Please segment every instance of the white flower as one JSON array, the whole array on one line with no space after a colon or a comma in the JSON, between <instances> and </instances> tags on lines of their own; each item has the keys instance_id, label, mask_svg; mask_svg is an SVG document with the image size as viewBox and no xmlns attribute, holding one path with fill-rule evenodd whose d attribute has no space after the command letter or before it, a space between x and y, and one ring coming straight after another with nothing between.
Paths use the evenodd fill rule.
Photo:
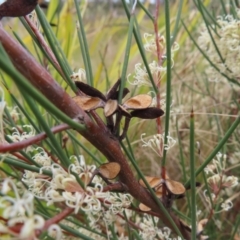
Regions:
<instances>
[{"instance_id":1,"label":"white flower","mask_svg":"<svg viewBox=\"0 0 240 240\"><path fill-rule=\"evenodd\" d=\"M11 179L5 179L2 186L2 194L6 194L0 198L0 207L3 217L7 220L4 227L0 222L0 232L9 234L15 237L20 240L31 239L36 239L36 230L43 230L45 223L44 217L34 214L34 196L29 192L25 191L21 197L19 193L22 189L18 189L15 184ZM10 230L17 226L21 228L18 232ZM12 189L11 195L6 195Z\"/></svg>"},{"instance_id":2,"label":"white flower","mask_svg":"<svg viewBox=\"0 0 240 240\"><path fill-rule=\"evenodd\" d=\"M23 128L26 129L30 129L30 131L25 131L21 133L19 131L16 127L11 128L14 130L16 130L11 134L13 135L8 135L8 136L13 142L17 142L22 141L24 140L32 137L35 136L35 128L34 130L33 126L29 125L23 125ZM28 147L27 150L28 152L30 148L31 150L31 147Z\"/></svg>"},{"instance_id":3,"label":"white flower","mask_svg":"<svg viewBox=\"0 0 240 240\"><path fill-rule=\"evenodd\" d=\"M212 67L208 67L206 72L209 78L209 81L216 81L214 82L222 81L226 81L224 76L220 73L223 73L229 77L234 79L239 80L240 74L239 64L240 60L240 43L239 41L240 37L240 33L239 28L240 20L235 18L231 15L227 15L224 17L220 16L217 20L217 25L213 26L214 30L210 30L216 44L214 45L210 35L207 28L205 26L198 40L200 46L205 52L213 63L219 70L219 71ZM215 45L218 47L220 54L216 51ZM236 9L238 15L240 10Z\"/></svg>"},{"instance_id":4,"label":"white flower","mask_svg":"<svg viewBox=\"0 0 240 240\"><path fill-rule=\"evenodd\" d=\"M230 210L233 206L233 205L232 201L228 200L227 200L221 204L222 209L225 211L226 211Z\"/></svg>"},{"instance_id":5,"label":"white flower","mask_svg":"<svg viewBox=\"0 0 240 240\"><path fill-rule=\"evenodd\" d=\"M73 73L70 77L75 81L79 81L86 82L86 71L84 69L80 68L77 73L73 72Z\"/></svg>"},{"instance_id":6,"label":"white flower","mask_svg":"<svg viewBox=\"0 0 240 240\"><path fill-rule=\"evenodd\" d=\"M238 178L234 176L228 176L224 175L223 180L223 186L228 188L232 188L238 185Z\"/></svg>"},{"instance_id":7,"label":"white flower","mask_svg":"<svg viewBox=\"0 0 240 240\"><path fill-rule=\"evenodd\" d=\"M35 149L40 152L37 153L37 155L36 153L34 157L33 155L33 160L39 164L43 166L50 166L51 164L51 159L48 155L43 148L39 147Z\"/></svg>"},{"instance_id":8,"label":"white flower","mask_svg":"<svg viewBox=\"0 0 240 240\"><path fill-rule=\"evenodd\" d=\"M19 114L20 115L17 111L16 109L18 108L16 105L15 107L11 107L10 109L10 107L8 108L10 113L10 115L13 120L13 121L17 122L19 118Z\"/></svg>"},{"instance_id":9,"label":"white flower","mask_svg":"<svg viewBox=\"0 0 240 240\"><path fill-rule=\"evenodd\" d=\"M58 225L54 224L52 225L48 228L48 234L56 240L61 240L62 238L62 233L61 229Z\"/></svg>"},{"instance_id":10,"label":"white flower","mask_svg":"<svg viewBox=\"0 0 240 240\"><path fill-rule=\"evenodd\" d=\"M153 135L153 136L150 140L146 141L142 138L147 134L143 133L142 135L141 133L141 139L144 144L141 146L145 147L149 147L157 154L161 156L162 154L162 150L160 148L162 144L165 150L168 150L174 146L176 142L175 138L174 140L169 134L167 137L167 142L164 146L164 134L157 134Z\"/></svg>"}]
</instances>

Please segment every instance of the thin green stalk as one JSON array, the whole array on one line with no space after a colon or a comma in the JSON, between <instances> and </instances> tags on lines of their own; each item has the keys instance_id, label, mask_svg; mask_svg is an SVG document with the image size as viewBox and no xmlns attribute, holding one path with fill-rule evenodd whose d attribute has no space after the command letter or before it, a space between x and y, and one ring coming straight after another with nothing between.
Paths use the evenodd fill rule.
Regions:
<instances>
[{"instance_id":1,"label":"thin green stalk","mask_svg":"<svg viewBox=\"0 0 240 240\"><path fill-rule=\"evenodd\" d=\"M84 64L85 72L86 70L86 75L87 83L92 86L93 85L90 81L90 75L88 65L87 56L86 58L86 53L84 45L83 39L81 35L81 31L79 27L77 27L77 32L79 41L80 49L81 47L82 56Z\"/></svg>"},{"instance_id":2,"label":"thin green stalk","mask_svg":"<svg viewBox=\"0 0 240 240\"><path fill-rule=\"evenodd\" d=\"M226 6L226 0L224 3L223 0L220 0L220 1L222 8L222 9L224 13L224 15L227 15L228 14L228 10L227 12L226 8L225 4Z\"/></svg>"},{"instance_id":3,"label":"thin green stalk","mask_svg":"<svg viewBox=\"0 0 240 240\"><path fill-rule=\"evenodd\" d=\"M172 63L171 58L171 34L170 29L171 31L170 22L170 10L169 1L167 0L165 2L165 19L166 39L166 57L167 55L166 64L167 68L166 79L166 102L165 121L165 127L164 142L164 146L166 146L168 141L169 129L170 114L171 98L171 67ZM164 147L163 152L162 167L165 167L166 163L166 159L167 151Z\"/></svg>"},{"instance_id":4,"label":"thin green stalk","mask_svg":"<svg viewBox=\"0 0 240 240\"><path fill-rule=\"evenodd\" d=\"M133 29L134 36L140 53L143 61L151 83L153 88L154 88L155 93L159 92L158 91L158 90L155 83L149 66L148 63L145 53L142 40L140 34L137 21L135 19L135 27ZM125 0L122 0L122 3L127 16L129 21L130 21L131 15L129 11L126 3Z\"/></svg>"},{"instance_id":5,"label":"thin green stalk","mask_svg":"<svg viewBox=\"0 0 240 240\"><path fill-rule=\"evenodd\" d=\"M71 73L72 75L72 71L62 50L57 39L53 33L51 29L51 27L47 21L39 6L37 6L35 10L37 14L39 20L44 31L46 37L57 60L63 71L65 75L65 79L70 86L72 90L76 92L76 87L71 78L70 77Z\"/></svg>"},{"instance_id":6,"label":"thin green stalk","mask_svg":"<svg viewBox=\"0 0 240 240\"><path fill-rule=\"evenodd\" d=\"M235 222L234 229L231 235L231 236L230 240L234 240L235 238L235 236L238 230L239 230L240 222L240 215L238 214L237 220Z\"/></svg>"},{"instance_id":7,"label":"thin green stalk","mask_svg":"<svg viewBox=\"0 0 240 240\"><path fill-rule=\"evenodd\" d=\"M129 26L128 33L128 37L126 46L125 55L124 59L122 72L121 75L121 80L119 93L118 100L119 104L121 104L122 100L123 90L125 86L126 79L126 75L127 71L129 58L131 45L132 40L132 36L134 24L134 14L131 14Z\"/></svg>"},{"instance_id":8,"label":"thin green stalk","mask_svg":"<svg viewBox=\"0 0 240 240\"><path fill-rule=\"evenodd\" d=\"M197 234L196 221L196 188L195 169L195 145L194 126L194 114L192 109L190 117L190 169L191 177L190 175L191 189L191 230L191 234L192 238L190 239L196 239Z\"/></svg>"},{"instance_id":9,"label":"thin green stalk","mask_svg":"<svg viewBox=\"0 0 240 240\"><path fill-rule=\"evenodd\" d=\"M31 163L38 167L40 167L40 165L31 158L25 151L21 150L19 151L17 151ZM12 143L12 141L9 136L5 135L5 140L6 138L7 142Z\"/></svg>"},{"instance_id":10,"label":"thin green stalk","mask_svg":"<svg viewBox=\"0 0 240 240\"><path fill-rule=\"evenodd\" d=\"M199 0L198 1L198 9L202 16L205 23L205 25L207 29L210 36L212 42L216 51L217 52L219 57L220 57L222 63L224 63L225 62L217 45L211 31L209 27L209 23L206 18L204 13L203 13L201 1Z\"/></svg>"},{"instance_id":11,"label":"thin green stalk","mask_svg":"<svg viewBox=\"0 0 240 240\"><path fill-rule=\"evenodd\" d=\"M133 229L132 231L134 235L137 240L143 240L143 239L136 230Z\"/></svg>"},{"instance_id":12,"label":"thin green stalk","mask_svg":"<svg viewBox=\"0 0 240 240\"><path fill-rule=\"evenodd\" d=\"M183 7L183 2L185 1L181 0L179 2L177 15L176 20L176 21L173 31L171 41L171 47L174 42L176 38L178 31L181 18L182 9Z\"/></svg>"},{"instance_id":13,"label":"thin green stalk","mask_svg":"<svg viewBox=\"0 0 240 240\"><path fill-rule=\"evenodd\" d=\"M79 239L88 240L96 240L94 239L89 237L81 233L81 230L78 229L74 229L66 225L64 225L60 223L59 226L64 230L67 232L71 233L73 236L79 237Z\"/></svg>"},{"instance_id":14,"label":"thin green stalk","mask_svg":"<svg viewBox=\"0 0 240 240\"><path fill-rule=\"evenodd\" d=\"M35 123L34 119L29 115L25 109L20 103L14 95L10 92L10 94L16 104L20 110L21 111L28 121L33 127L36 131L38 134L40 131L39 127L35 124Z\"/></svg>"},{"instance_id":15,"label":"thin green stalk","mask_svg":"<svg viewBox=\"0 0 240 240\"><path fill-rule=\"evenodd\" d=\"M134 159L135 159L133 149L132 150L131 144L127 135L126 134L126 139L128 147L130 153L133 158Z\"/></svg>"},{"instance_id":16,"label":"thin green stalk","mask_svg":"<svg viewBox=\"0 0 240 240\"><path fill-rule=\"evenodd\" d=\"M229 138L236 129L240 123L240 116L238 116L226 133L225 135L215 148L207 158L201 166L197 169L195 173L195 177L198 176L211 161L226 143ZM190 182L190 180L188 180L185 184L185 186L189 186Z\"/></svg>"},{"instance_id":17,"label":"thin green stalk","mask_svg":"<svg viewBox=\"0 0 240 240\"><path fill-rule=\"evenodd\" d=\"M40 169L39 167L33 166L31 165L18 160L18 159L7 157L5 157L7 158L1 157L1 161L3 161L5 163L10 165L11 166L17 167L22 169L27 170L34 172L39 173ZM43 174L48 176L52 176L52 173L51 172L47 170L42 170Z\"/></svg>"},{"instance_id":18,"label":"thin green stalk","mask_svg":"<svg viewBox=\"0 0 240 240\"><path fill-rule=\"evenodd\" d=\"M208 183L207 180L206 176L205 171L202 171L203 178L206 189L208 195L206 195L210 198L211 208L214 209L213 201L212 198L211 191Z\"/></svg>"},{"instance_id":19,"label":"thin green stalk","mask_svg":"<svg viewBox=\"0 0 240 240\"><path fill-rule=\"evenodd\" d=\"M57 141L55 136L52 132L48 124L45 120L35 103L33 101L21 87L19 86L23 96L27 102L32 111L36 117L39 123L43 128L43 129L49 138L52 144L51 149L58 157L65 167L68 167L70 164L69 160L66 155L58 141Z\"/></svg>"},{"instance_id":20,"label":"thin green stalk","mask_svg":"<svg viewBox=\"0 0 240 240\"><path fill-rule=\"evenodd\" d=\"M33 98L49 112L53 114L58 118L69 125L70 126L76 129L84 129L84 125L78 123L70 118L56 107L48 100L38 91L27 81L26 80L18 71L8 64L7 65L6 59L0 58L0 65L3 71L6 73L20 86ZM2 46L0 46L0 49L2 49Z\"/></svg>"},{"instance_id":21,"label":"thin green stalk","mask_svg":"<svg viewBox=\"0 0 240 240\"><path fill-rule=\"evenodd\" d=\"M178 119L177 117L176 124L176 128L178 140L179 145L180 161L181 167L182 165L183 181L185 182L187 179L186 169L185 164L185 160L183 152L183 146L179 131L178 124ZM187 191L186 193L187 205L190 206L190 201L189 192Z\"/></svg>"},{"instance_id":22,"label":"thin green stalk","mask_svg":"<svg viewBox=\"0 0 240 240\"><path fill-rule=\"evenodd\" d=\"M88 65L85 65L86 70L86 74L87 72L89 76L88 75L89 79L88 80L91 86L93 86L93 76L91 63L90 59L89 48L87 42L86 34L85 33L84 26L81 14L79 7L79 2L76 0L74 0L75 5L76 7L78 19L80 27L80 31L82 35L80 38L82 37L82 42L83 46L81 47L82 49L83 47L85 55L84 53L83 56L84 57L86 58L86 64ZM85 64L85 61L84 62Z\"/></svg>"},{"instance_id":23,"label":"thin green stalk","mask_svg":"<svg viewBox=\"0 0 240 240\"><path fill-rule=\"evenodd\" d=\"M208 11L205 6L202 2L196 2L199 0L194 0L196 7L199 8L199 6L197 5L201 4L201 7L202 5L204 12L202 13L207 15L207 16L211 21L213 23L218 26L220 26L218 22L216 20L215 11L211 12ZM215 33L217 34L216 29L211 26L210 26Z\"/></svg>"},{"instance_id":24,"label":"thin green stalk","mask_svg":"<svg viewBox=\"0 0 240 240\"><path fill-rule=\"evenodd\" d=\"M57 72L60 74L63 79L64 77L64 76L55 65L55 64L49 56L48 54L39 42L32 30L29 26L25 19L23 18L25 17L21 17L19 18L25 28L28 32L32 39L39 48L44 55L48 60ZM28 49L27 50L28 52Z\"/></svg>"},{"instance_id":25,"label":"thin green stalk","mask_svg":"<svg viewBox=\"0 0 240 240\"><path fill-rule=\"evenodd\" d=\"M142 8L142 9L154 24L154 17L152 15L145 7L139 0L138 3L137 3L140 8Z\"/></svg>"},{"instance_id":26,"label":"thin green stalk","mask_svg":"<svg viewBox=\"0 0 240 240\"><path fill-rule=\"evenodd\" d=\"M88 156L92 157L92 158L97 164L101 165L103 163L91 152L93 151L91 151L80 142L74 135L74 134L69 131L67 131L67 132L71 139L85 151L88 155Z\"/></svg>"}]
</instances>

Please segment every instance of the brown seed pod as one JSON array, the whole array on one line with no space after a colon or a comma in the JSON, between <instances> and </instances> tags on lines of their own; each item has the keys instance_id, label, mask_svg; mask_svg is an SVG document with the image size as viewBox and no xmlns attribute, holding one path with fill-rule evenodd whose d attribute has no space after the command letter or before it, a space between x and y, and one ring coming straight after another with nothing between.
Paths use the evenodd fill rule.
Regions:
<instances>
[{"instance_id":1,"label":"brown seed pod","mask_svg":"<svg viewBox=\"0 0 240 240\"><path fill-rule=\"evenodd\" d=\"M128 88L124 88L123 91L122 95L122 99L130 92ZM117 91L114 95L112 95L111 99L118 99L119 95L119 92L121 91Z\"/></svg>"},{"instance_id":2,"label":"brown seed pod","mask_svg":"<svg viewBox=\"0 0 240 240\"><path fill-rule=\"evenodd\" d=\"M37 5L38 4L38 0L8 0L6 1L0 5L0 21L2 17L17 17L24 16L32 12Z\"/></svg>"},{"instance_id":3,"label":"brown seed pod","mask_svg":"<svg viewBox=\"0 0 240 240\"><path fill-rule=\"evenodd\" d=\"M142 211L146 212L151 210L152 209L142 203L139 204L139 209Z\"/></svg>"},{"instance_id":4,"label":"brown seed pod","mask_svg":"<svg viewBox=\"0 0 240 240\"><path fill-rule=\"evenodd\" d=\"M104 103L100 98L87 96L77 96L72 99L78 104L79 108L80 106L84 111L88 111L93 110L100 107L103 107Z\"/></svg>"},{"instance_id":5,"label":"brown seed pod","mask_svg":"<svg viewBox=\"0 0 240 240\"><path fill-rule=\"evenodd\" d=\"M117 99L116 94L116 93L121 81L120 77L108 92L106 98L109 99Z\"/></svg>"},{"instance_id":6,"label":"brown seed pod","mask_svg":"<svg viewBox=\"0 0 240 240\"><path fill-rule=\"evenodd\" d=\"M146 180L149 184L151 188L154 188L161 184L161 179L157 177L145 176L144 176ZM147 188L147 187L141 178L139 181L139 184L145 188Z\"/></svg>"},{"instance_id":7,"label":"brown seed pod","mask_svg":"<svg viewBox=\"0 0 240 240\"><path fill-rule=\"evenodd\" d=\"M99 168L98 170L99 174L105 178L110 179L110 180L115 178L119 173L121 168L119 163L115 162L110 162L108 163L102 164Z\"/></svg>"},{"instance_id":8,"label":"brown seed pod","mask_svg":"<svg viewBox=\"0 0 240 240\"><path fill-rule=\"evenodd\" d=\"M65 179L63 179L63 183L64 189L65 190L69 192L84 192L83 188L78 184L79 183L73 180L74 179L67 178Z\"/></svg>"},{"instance_id":9,"label":"brown seed pod","mask_svg":"<svg viewBox=\"0 0 240 240\"><path fill-rule=\"evenodd\" d=\"M106 103L104 107L104 114L107 118L108 117L115 113L118 107L118 103L117 100L115 100L109 99Z\"/></svg>"},{"instance_id":10,"label":"brown seed pod","mask_svg":"<svg viewBox=\"0 0 240 240\"><path fill-rule=\"evenodd\" d=\"M160 185L155 188L155 193L158 198L162 198L163 191L162 186L163 185Z\"/></svg>"},{"instance_id":11,"label":"brown seed pod","mask_svg":"<svg viewBox=\"0 0 240 240\"><path fill-rule=\"evenodd\" d=\"M77 87L79 89L84 93L89 96L93 97L97 97L103 100L104 101L106 101L106 97L101 92L95 88L94 88L87 84L79 81L75 81L75 84Z\"/></svg>"},{"instance_id":12,"label":"brown seed pod","mask_svg":"<svg viewBox=\"0 0 240 240\"><path fill-rule=\"evenodd\" d=\"M129 99L125 102L124 101L123 107L126 109L143 109L147 108L151 105L152 101L152 97L146 94L140 94L142 95L138 95L133 97Z\"/></svg>"},{"instance_id":13,"label":"brown seed pod","mask_svg":"<svg viewBox=\"0 0 240 240\"><path fill-rule=\"evenodd\" d=\"M158 108L153 107L151 108L150 108L134 110L130 113L132 117L136 117L144 119L154 119L163 115L164 113L164 111L163 110Z\"/></svg>"},{"instance_id":14,"label":"brown seed pod","mask_svg":"<svg viewBox=\"0 0 240 240\"><path fill-rule=\"evenodd\" d=\"M169 179L167 179L165 180L165 184L166 186L168 191L173 194L175 195L179 195L184 194L186 190L182 183Z\"/></svg>"},{"instance_id":15,"label":"brown seed pod","mask_svg":"<svg viewBox=\"0 0 240 240\"><path fill-rule=\"evenodd\" d=\"M120 112L121 110L122 115L126 117L131 118L131 117L130 113L123 107L124 106L118 105Z\"/></svg>"}]
</instances>

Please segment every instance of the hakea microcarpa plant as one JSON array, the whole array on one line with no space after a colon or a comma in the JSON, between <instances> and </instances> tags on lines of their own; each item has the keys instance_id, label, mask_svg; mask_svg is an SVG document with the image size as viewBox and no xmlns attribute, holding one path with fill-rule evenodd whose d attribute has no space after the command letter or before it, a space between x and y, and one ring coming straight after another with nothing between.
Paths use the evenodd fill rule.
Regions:
<instances>
[{"instance_id":1,"label":"hakea microcarpa plant","mask_svg":"<svg viewBox=\"0 0 240 240\"><path fill-rule=\"evenodd\" d=\"M118 101L120 90L118 90L121 83L121 79L118 79L111 89L105 95L97 89L92 87L87 84L80 81L76 81L75 83L78 88L84 95L80 94L73 99L83 110L88 111L94 110L98 108L104 108L104 114L107 120L107 127L116 135L118 131L119 125L122 117L125 117L125 123L122 134L119 138L121 141L125 137L131 118L136 117L144 119L152 119L160 117L164 114L163 110L155 107L149 107L152 103L152 97L147 94L141 94L128 99L120 105ZM123 99L129 92L128 88L124 88L122 94ZM114 113L116 116L116 121L114 125L113 118ZM129 110L133 110L130 113Z\"/></svg>"},{"instance_id":2,"label":"hakea microcarpa plant","mask_svg":"<svg viewBox=\"0 0 240 240\"><path fill-rule=\"evenodd\" d=\"M96 174L103 176L103 178L108 179L118 175L120 184L114 190L119 192L124 191L130 194L136 199L147 206L160 218L164 225L169 227L176 232L176 228L155 201L145 187L140 185L134 175L125 156L122 151L119 142L115 132L119 125L122 116L125 116L128 122L133 117L138 117L148 119L156 118L164 114L162 109L150 108L151 100L150 96L143 95L143 97L137 96L129 99L121 105L116 102L118 98L118 89L120 81L116 83L106 96L102 94L98 95L95 88L95 94L91 96L92 88L86 85L82 89L80 86L80 91L85 94L86 103L90 98L95 97L93 106L85 108L86 104L77 104L75 100L57 83L46 69L42 66L17 42L4 30L0 21L0 43L8 55L13 65L25 78L30 83L48 99L48 100L69 117L80 123L77 131L102 153L111 163L117 163L116 168L120 170L113 174L107 170L109 166L102 166L97 170ZM8 0L0 6L0 19L6 16L23 16L29 13L37 6L37 0ZM51 60L60 73L63 72L51 50L38 31L29 22L27 16L25 18L30 27ZM172 220L186 240L190 240L190 233L180 220L172 211L168 211ZM101 119L92 109L101 104L104 108L104 112L107 120L107 126ZM20 147L15 145L8 151L13 152ZM116 112L117 119L114 124L111 118ZM76 188L76 185L67 185L68 188ZM18 78L12 76L12 79L18 83ZM123 96L127 94L128 90L124 88ZM137 107L133 107L132 103L137 103ZM74 92L80 97L79 91ZM20 158L19 161L24 161L24 158ZM77 83L78 89L81 84ZM125 133L120 136L121 140ZM172 181L165 180L167 183ZM128 124L125 124L125 130ZM51 221L54 223L54 217ZM10 72L6 71L10 76Z\"/></svg>"}]
</instances>

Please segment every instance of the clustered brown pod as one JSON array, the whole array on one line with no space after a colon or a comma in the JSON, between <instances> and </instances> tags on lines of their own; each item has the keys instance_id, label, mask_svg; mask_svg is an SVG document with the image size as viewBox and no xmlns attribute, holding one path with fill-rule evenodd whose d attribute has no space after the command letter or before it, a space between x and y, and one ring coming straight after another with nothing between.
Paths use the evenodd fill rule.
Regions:
<instances>
[{"instance_id":1,"label":"clustered brown pod","mask_svg":"<svg viewBox=\"0 0 240 240\"><path fill-rule=\"evenodd\" d=\"M77 96L73 98L76 103L85 111L89 111L94 110L98 108L102 108L105 116L107 120L107 126L113 134L114 133L121 141L125 137L127 132L130 120L134 117L145 119L153 119L161 116L164 114L163 110L155 107L150 107L152 102L152 97L146 94L141 94L128 99L121 104L118 103L118 99L120 91L119 88L122 79L118 79L111 89L105 95L95 88L92 87L85 83L78 81L74 82L82 94ZM120 123L123 117L125 118L125 122L121 136L118 135ZM128 88L124 88L122 94L123 99L129 92ZM116 115L116 121L113 120L113 115Z\"/></svg>"},{"instance_id":2,"label":"clustered brown pod","mask_svg":"<svg viewBox=\"0 0 240 240\"><path fill-rule=\"evenodd\" d=\"M162 179L158 177L146 176L145 177L145 178L149 185L155 192L156 196L160 199L161 199L166 208L170 208L173 202L173 200L183 198L186 191L190 189L190 186L184 187L185 186L181 183L177 181L170 179L166 174L166 179ZM139 208L143 211L150 211L151 209L144 205L145 204L140 203ZM139 184L145 188L147 188L147 187L142 179L139 179ZM163 188L167 189L166 190L166 196L163 196ZM196 182L196 187L200 187L198 186L202 185L198 182Z\"/></svg>"},{"instance_id":3,"label":"clustered brown pod","mask_svg":"<svg viewBox=\"0 0 240 240\"><path fill-rule=\"evenodd\" d=\"M183 197L186 190L182 183L175 181L171 179L167 176L164 180L158 177L145 176L145 178L149 185L155 192L158 198L162 200L163 204L167 207L171 206L174 199ZM145 211L150 211L151 209L145 205L141 203L140 202L139 208L140 210ZM147 188L147 187L143 180L141 178L138 183L145 188ZM165 187L166 191L166 196L163 196L163 187Z\"/></svg>"}]
</instances>

